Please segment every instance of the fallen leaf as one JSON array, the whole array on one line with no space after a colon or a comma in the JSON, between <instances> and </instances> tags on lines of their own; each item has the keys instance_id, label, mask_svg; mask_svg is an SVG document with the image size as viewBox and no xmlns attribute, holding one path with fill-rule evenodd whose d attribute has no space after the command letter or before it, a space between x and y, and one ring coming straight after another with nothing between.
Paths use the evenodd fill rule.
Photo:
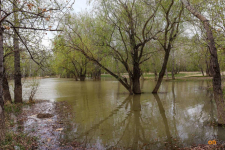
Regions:
<instances>
[{"instance_id":1,"label":"fallen leaf","mask_svg":"<svg viewBox=\"0 0 225 150\"><path fill-rule=\"evenodd\" d=\"M56 129L56 131L62 131L63 129L64 128L60 128Z\"/></svg>"}]
</instances>

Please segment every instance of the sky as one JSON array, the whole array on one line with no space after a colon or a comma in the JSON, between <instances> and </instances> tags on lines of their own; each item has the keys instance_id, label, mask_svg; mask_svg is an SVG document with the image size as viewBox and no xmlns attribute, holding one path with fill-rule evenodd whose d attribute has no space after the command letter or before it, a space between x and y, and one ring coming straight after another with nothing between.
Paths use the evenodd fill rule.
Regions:
<instances>
[{"instance_id":1,"label":"sky","mask_svg":"<svg viewBox=\"0 0 225 150\"><path fill-rule=\"evenodd\" d=\"M74 13L78 13L82 11L87 10L91 8L87 2L89 0L75 0L75 2L73 6L73 11ZM43 45L49 49L50 47L51 49L51 41L54 37L54 36L51 32L47 32L47 35L43 38L42 43Z\"/></svg>"},{"instance_id":2,"label":"sky","mask_svg":"<svg viewBox=\"0 0 225 150\"><path fill-rule=\"evenodd\" d=\"M75 12L81 12L79 11L84 10L89 8L91 7L87 4L87 0L75 0L75 4L73 5L74 11Z\"/></svg>"}]
</instances>

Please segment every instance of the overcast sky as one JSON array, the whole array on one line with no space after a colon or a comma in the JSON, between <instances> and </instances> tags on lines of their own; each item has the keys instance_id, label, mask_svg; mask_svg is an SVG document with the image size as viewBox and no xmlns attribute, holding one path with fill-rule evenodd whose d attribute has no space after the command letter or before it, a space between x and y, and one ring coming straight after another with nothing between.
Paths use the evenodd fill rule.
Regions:
<instances>
[{"instance_id":1,"label":"overcast sky","mask_svg":"<svg viewBox=\"0 0 225 150\"><path fill-rule=\"evenodd\" d=\"M73 6L73 10L74 8L73 12L78 13L82 11L90 9L90 7L88 3L87 4L87 0L75 0L75 4ZM51 41L54 37L52 33L51 32L47 32L47 37L46 35L42 41L42 44L48 48L50 48L51 44L51 43L50 39Z\"/></svg>"},{"instance_id":2,"label":"overcast sky","mask_svg":"<svg viewBox=\"0 0 225 150\"><path fill-rule=\"evenodd\" d=\"M79 11L84 10L89 8L91 7L87 4L87 0L75 0L75 3L73 7L75 12L81 12Z\"/></svg>"}]
</instances>

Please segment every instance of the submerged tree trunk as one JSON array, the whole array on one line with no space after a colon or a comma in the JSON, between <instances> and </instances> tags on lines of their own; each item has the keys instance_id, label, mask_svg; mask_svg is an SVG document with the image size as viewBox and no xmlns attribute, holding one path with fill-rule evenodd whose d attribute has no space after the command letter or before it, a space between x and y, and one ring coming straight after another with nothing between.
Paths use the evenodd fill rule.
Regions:
<instances>
[{"instance_id":1,"label":"submerged tree trunk","mask_svg":"<svg viewBox=\"0 0 225 150\"><path fill-rule=\"evenodd\" d=\"M169 57L169 52L171 51L166 51L164 59L163 65L159 74L158 80L156 85L153 91L151 92L153 93L157 93L162 81L165 74L165 72L166 70Z\"/></svg>"},{"instance_id":2,"label":"submerged tree trunk","mask_svg":"<svg viewBox=\"0 0 225 150\"><path fill-rule=\"evenodd\" d=\"M194 9L187 0L182 0L183 3L190 12L201 21L202 21L207 34L207 41L210 48L211 57L211 61L210 66L213 70L213 88L214 98L217 106L218 120L218 124L225 124L225 105L223 98L223 94L221 84L221 80L220 67L218 62L217 51L212 31L208 20L201 14Z\"/></svg>"},{"instance_id":3,"label":"submerged tree trunk","mask_svg":"<svg viewBox=\"0 0 225 150\"><path fill-rule=\"evenodd\" d=\"M22 92L21 75L20 58L19 41L19 39L17 33L19 32L18 29L14 28L13 44L14 46L14 85L15 83L14 92L14 102L17 103L22 103ZM18 13L14 13L14 24L16 27L19 26ZM17 2L18 1L14 0L13 10L16 10L17 8L16 6Z\"/></svg>"},{"instance_id":4,"label":"submerged tree trunk","mask_svg":"<svg viewBox=\"0 0 225 150\"><path fill-rule=\"evenodd\" d=\"M75 81L78 81L78 78L75 72L74 75Z\"/></svg>"},{"instance_id":5,"label":"submerged tree trunk","mask_svg":"<svg viewBox=\"0 0 225 150\"><path fill-rule=\"evenodd\" d=\"M80 75L80 81L85 81L86 76L84 75Z\"/></svg>"},{"instance_id":6,"label":"submerged tree trunk","mask_svg":"<svg viewBox=\"0 0 225 150\"><path fill-rule=\"evenodd\" d=\"M93 74L93 76L92 76L94 80L100 80L101 78L101 67L99 67L99 66L95 64L95 68Z\"/></svg>"},{"instance_id":7,"label":"submerged tree trunk","mask_svg":"<svg viewBox=\"0 0 225 150\"><path fill-rule=\"evenodd\" d=\"M12 102L11 95L10 94L8 81L5 71L5 70L4 68L3 75L3 92L4 102L5 104L8 100L11 104Z\"/></svg>"}]
</instances>

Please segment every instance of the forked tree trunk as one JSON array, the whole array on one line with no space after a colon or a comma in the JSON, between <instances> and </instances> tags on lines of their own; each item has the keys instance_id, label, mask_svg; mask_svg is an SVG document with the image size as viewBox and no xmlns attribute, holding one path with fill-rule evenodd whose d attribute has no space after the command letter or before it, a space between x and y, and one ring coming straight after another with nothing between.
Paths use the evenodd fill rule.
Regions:
<instances>
[{"instance_id":1,"label":"forked tree trunk","mask_svg":"<svg viewBox=\"0 0 225 150\"><path fill-rule=\"evenodd\" d=\"M201 14L192 7L187 0L182 0L183 3L188 10L196 17L201 21L202 21L207 34L208 44L210 48L211 57L211 61L210 66L212 67L213 71L213 88L214 98L217 106L218 120L218 124L225 124L225 107L223 98L223 94L221 84L221 80L220 67L218 62L217 51L212 31L208 20Z\"/></svg>"},{"instance_id":2,"label":"forked tree trunk","mask_svg":"<svg viewBox=\"0 0 225 150\"><path fill-rule=\"evenodd\" d=\"M153 91L151 92L153 93L157 93L162 82L163 78L164 77L167 66L168 61L169 57L170 50L166 51L164 59L163 65L159 74L158 80L156 85Z\"/></svg>"},{"instance_id":3,"label":"forked tree trunk","mask_svg":"<svg viewBox=\"0 0 225 150\"><path fill-rule=\"evenodd\" d=\"M20 58L19 41L18 35L16 34L20 31L18 29L14 28L13 44L14 46L14 85L15 83L14 92L14 102L17 103L22 103L22 88L21 79L21 75ZM19 26L18 13L14 13L14 24L15 26ZM15 10L17 9L16 4L17 4L17 0L14 0L13 10Z\"/></svg>"}]
</instances>

